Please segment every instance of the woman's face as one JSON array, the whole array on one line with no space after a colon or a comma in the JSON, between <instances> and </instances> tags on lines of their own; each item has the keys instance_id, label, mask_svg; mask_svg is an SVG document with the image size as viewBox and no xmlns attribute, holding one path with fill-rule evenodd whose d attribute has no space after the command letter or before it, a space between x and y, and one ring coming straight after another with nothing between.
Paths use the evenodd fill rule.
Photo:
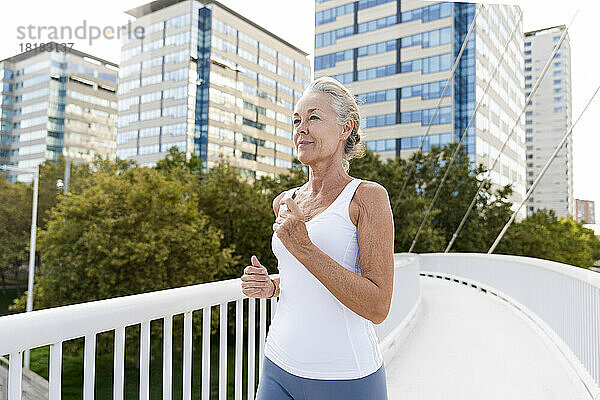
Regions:
<instances>
[{"instance_id":1,"label":"woman's face","mask_svg":"<svg viewBox=\"0 0 600 400\"><path fill-rule=\"evenodd\" d=\"M337 114L330 103L331 99L328 94L320 92L309 92L302 96L296 105L295 111L292 118L294 130L293 135L294 144L300 161L307 166L317 161L330 159L338 153L341 161L345 141L352 129L352 122L348 121L345 125L339 125Z\"/></svg>"}]
</instances>

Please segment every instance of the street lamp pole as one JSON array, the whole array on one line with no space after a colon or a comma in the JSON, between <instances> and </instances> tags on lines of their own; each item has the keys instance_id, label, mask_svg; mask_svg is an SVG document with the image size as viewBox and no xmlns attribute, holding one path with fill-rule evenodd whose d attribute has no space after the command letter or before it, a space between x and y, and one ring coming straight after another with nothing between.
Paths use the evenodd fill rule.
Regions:
<instances>
[{"instance_id":1,"label":"street lamp pole","mask_svg":"<svg viewBox=\"0 0 600 400\"><path fill-rule=\"evenodd\" d=\"M33 311L33 284L34 280L35 258L37 219L38 192L39 180L39 167L31 168L21 168L9 166L0 166L0 168L9 171L25 173L31 173L33 176L33 182L34 186L33 191L32 214L30 241L29 269L28 280L28 291L26 309L27 313ZM29 369L30 361L30 355L29 350L26 350L24 354L24 359L25 367Z\"/></svg>"}]
</instances>

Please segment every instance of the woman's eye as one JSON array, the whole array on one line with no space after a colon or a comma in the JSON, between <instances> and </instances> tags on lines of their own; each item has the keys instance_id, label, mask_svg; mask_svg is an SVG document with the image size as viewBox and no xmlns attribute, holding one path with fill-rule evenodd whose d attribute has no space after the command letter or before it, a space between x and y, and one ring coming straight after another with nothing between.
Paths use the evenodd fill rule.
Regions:
<instances>
[{"instance_id":1,"label":"woman's eye","mask_svg":"<svg viewBox=\"0 0 600 400\"><path fill-rule=\"evenodd\" d=\"M319 119L319 117L315 115L314 115L309 118L313 119Z\"/></svg>"},{"instance_id":2,"label":"woman's eye","mask_svg":"<svg viewBox=\"0 0 600 400\"><path fill-rule=\"evenodd\" d=\"M300 121L298 119L294 119L296 120L293 120L293 124L295 125L299 123Z\"/></svg>"}]
</instances>

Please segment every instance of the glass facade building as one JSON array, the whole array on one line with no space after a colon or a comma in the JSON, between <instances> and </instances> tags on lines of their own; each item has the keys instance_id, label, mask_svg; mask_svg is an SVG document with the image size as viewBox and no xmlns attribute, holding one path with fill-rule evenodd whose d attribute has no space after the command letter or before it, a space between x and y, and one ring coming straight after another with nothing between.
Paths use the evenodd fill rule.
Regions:
<instances>
[{"instance_id":1,"label":"glass facade building","mask_svg":"<svg viewBox=\"0 0 600 400\"><path fill-rule=\"evenodd\" d=\"M219 156L224 156L245 175L252 177L278 174L290 167L295 152L292 142L291 114L295 103L310 80L311 72L306 53L216 1L172 0L152 2L128 11L135 19L131 29L144 28L144 38L125 38L123 42L118 97L117 157L135 159L142 165L153 166L174 146L188 154L198 154L204 161L205 167L210 168Z\"/></svg>"},{"instance_id":2,"label":"glass facade building","mask_svg":"<svg viewBox=\"0 0 600 400\"><path fill-rule=\"evenodd\" d=\"M114 158L117 114L117 65L74 49L63 49L54 42L41 47L0 61L0 84L2 90L0 100L0 164L28 168L34 167L46 160L55 160L61 154L70 157L73 162L90 162L95 154ZM9 173L9 180L31 181L31 175Z\"/></svg>"},{"instance_id":3,"label":"glass facade building","mask_svg":"<svg viewBox=\"0 0 600 400\"><path fill-rule=\"evenodd\" d=\"M477 5L468 3L435 2L416 0L363 0L352 2L345 0L320 0L316 2L315 77L331 76L343 83L361 100L361 125L367 146L383 159L409 156L418 148L431 121L430 132L424 143L424 151L463 139L470 161L490 167L523 107L523 37L522 21L519 6L485 5L477 17L476 24L448 88L444 90L455 60L477 11ZM514 193L511 200L515 203L523 199L525 192L525 139L522 121L518 121L511 139L490 176L495 185L513 184ZM499 69L488 91L484 94L488 82L498 64ZM481 104L467 132L465 132L480 100ZM507 52L503 55L505 46L510 39ZM436 107L442 96L440 107L436 113Z\"/></svg>"},{"instance_id":4,"label":"glass facade building","mask_svg":"<svg viewBox=\"0 0 600 400\"><path fill-rule=\"evenodd\" d=\"M526 136L527 188L531 186L556 147L572 124L572 100L571 95L570 40L567 34L540 84L533 98L527 106L525 121ZM545 208L554 210L557 216L565 218L569 215L574 216L575 204L573 193L573 142L571 134L528 200L527 205L527 212L530 216L535 210ZM566 27L558 26L525 33L525 97L530 94L533 86L538 79L545 64L551 55Z\"/></svg>"}]
</instances>

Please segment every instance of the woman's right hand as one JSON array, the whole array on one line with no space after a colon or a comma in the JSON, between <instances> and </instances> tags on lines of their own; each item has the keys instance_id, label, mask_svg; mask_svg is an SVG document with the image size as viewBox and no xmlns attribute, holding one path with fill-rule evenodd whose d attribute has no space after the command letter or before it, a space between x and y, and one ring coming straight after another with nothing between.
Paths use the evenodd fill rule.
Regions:
<instances>
[{"instance_id":1,"label":"woman's right hand","mask_svg":"<svg viewBox=\"0 0 600 400\"><path fill-rule=\"evenodd\" d=\"M252 265L248 266L244 269L244 274L241 278L242 282L242 291L247 297L262 298L268 298L274 293L274 284L271 280L265 267L261 265L256 256L254 254L251 258Z\"/></svg>"}]
</instances>

